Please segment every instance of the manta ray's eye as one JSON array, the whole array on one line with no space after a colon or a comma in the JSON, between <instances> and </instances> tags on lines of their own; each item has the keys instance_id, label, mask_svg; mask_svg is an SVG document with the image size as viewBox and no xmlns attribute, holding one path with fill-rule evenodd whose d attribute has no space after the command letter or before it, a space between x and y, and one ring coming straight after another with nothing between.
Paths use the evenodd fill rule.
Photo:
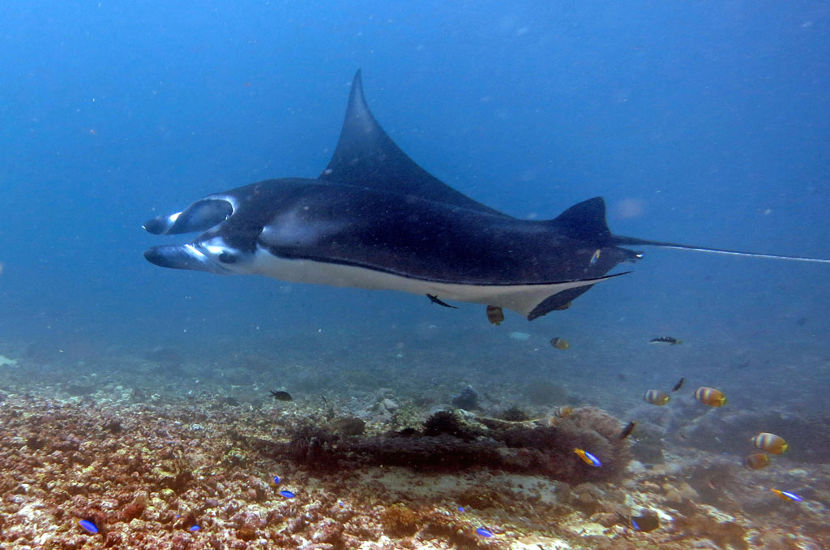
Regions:
<instances>
[{"instance_id":1,"label":"manta ray's eye","mask_svg":"<svg viewBox=\"0 0 830 550\"><path fill-rule=\"evenodd\" d=\"M218 260L222 263L230 264L235 263L238 259L238 255L234 254L227 251L222 251L218 256Z\"/></svg>"}]
</instances>

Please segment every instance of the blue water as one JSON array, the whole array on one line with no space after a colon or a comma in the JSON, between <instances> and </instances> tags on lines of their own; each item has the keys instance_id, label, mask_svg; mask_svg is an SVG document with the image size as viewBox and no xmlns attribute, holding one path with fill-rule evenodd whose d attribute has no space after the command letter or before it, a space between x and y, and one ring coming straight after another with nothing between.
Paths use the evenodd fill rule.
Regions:
<instances>
[{"instance_id":1,"label":"blue water","mask_svg":"<svg viewBox=\"0 0 830 550\"><path fill-rule=\"evenodd\" d=\"M502 332L488 330L482 307L468 304L450 312L418 296L299 285L252 277L224 277L156 268L141 253L161 240L140 230L151 216L177 211L204 195L268 178L317 175L325 166L338 137L352 74L362 67L367 100L379 121L404 151L439 178L477 200L517 216L552 217L577 201L601 194L608 200L610 228L619 234L765 252L830 257L830 31L830 10L820 2L625 3L529 2L514 7L501 2L345 2L320 5L288 2L15 2L0 5L0 138L4 147L0 159L0 352L25 345L78 351L80 359L102 345L139 349L173 345L210 354L262 349L279 356L270 344L288 334L345 333L401 341L432 323L448 336L434 344L463 361L474 344L503 360L509 330L567 336L594 354L596 370L638 369L618 353L622 344L666 334L717 344L704 364L683 369L730 369L732 348L773 350L785 358L808 351L814 359L827 356L830 266L722 257L651 249L632 275L596 287L567 310L530 323L511 313ZM455 340L469 328L475 341Z\"/></svg>"}]
</instances>

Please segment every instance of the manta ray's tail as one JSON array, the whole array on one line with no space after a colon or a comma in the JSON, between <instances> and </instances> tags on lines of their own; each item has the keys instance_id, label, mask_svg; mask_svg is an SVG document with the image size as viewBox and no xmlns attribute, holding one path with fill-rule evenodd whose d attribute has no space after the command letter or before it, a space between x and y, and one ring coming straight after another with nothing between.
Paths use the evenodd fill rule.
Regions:
<instances>
[{"instance_id":1,"label":"manta ray's tail","mask_svg":"<svg viewBox=\"0 0 830 550\"><path fill-rule=\"evenodd\" d=\"M830 264L830 259L762 253L706 247L685 244L643 239L631 237L614 235L612 238L613 242L618 245L651 246L700 252L757 258L805 262Z\"/></svg>"}]
</instances>

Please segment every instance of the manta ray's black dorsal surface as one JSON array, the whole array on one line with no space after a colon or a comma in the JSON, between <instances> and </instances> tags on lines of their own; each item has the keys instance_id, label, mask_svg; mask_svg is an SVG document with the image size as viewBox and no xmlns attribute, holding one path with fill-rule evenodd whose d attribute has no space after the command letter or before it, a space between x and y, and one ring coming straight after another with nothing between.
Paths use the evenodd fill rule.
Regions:
<instances>
[{"instance_id":1,"label":"manta ray's black dorsal surface","mask_svg":"<svg viewBox=\"0 0 830 550\"><path fill-rule=\"evenodd\" d=\"M336 150L326 169L315 179L289 178L262 181L221 193L209 195L180 212L151 219L143 227L152 234L203 233L188 244L153 247L144 254L150 262L163 267L198 270L221 274L258 274L289 281L408 292L428 296L433 302L464 301L512 309L532 320L554 310L567 308L571 301L598 283L622 274L607 275L619 263L640 259L641 255L620 245L649 245L738 255L830 263L830 260L757 254L612 235L606 223L604 200L598 197L576 204L549 221L520 220L482 204L449 187L412 161L380 127L366 104L359 70L353 81L347 111Z\"/></svg>"}]
</instances>

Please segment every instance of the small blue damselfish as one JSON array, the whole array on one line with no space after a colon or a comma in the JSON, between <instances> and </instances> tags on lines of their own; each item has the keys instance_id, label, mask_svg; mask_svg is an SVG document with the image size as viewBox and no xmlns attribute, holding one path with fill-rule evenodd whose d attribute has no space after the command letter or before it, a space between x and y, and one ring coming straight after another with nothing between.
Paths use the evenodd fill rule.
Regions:
<instances>
[{"instance_id":1,"label":"small blue damselfish","mask_svg":"<svg viewBox=\"0 0 830 550\"><path fill-rule=\"evenodd\" d=\"M481 527L477 528L476 533L481 536L486 538L490 538L493 537L493 533L491 531L484 527Z\"/></svg>"},{"instance_id":2,"label":"small blue damselfish","mask_svg":"<svg viewBox=\"0 0 830 550\"><path fill-rule=\"evenodd\" d=\"M291 491L287 490L283 490L278 493L282 496L289 499L295 497L295 493Z\"/></svg>"},{"instance_id":3,"label":"small blue damselfish","mask_svg":"<svg viewBox=\"0 0 830 550\"><path fill-rule=\"evenodd\" d=\"M99 531L98 527L91 521L87 520L79 520L79 524L83 529L92 534L97 534Z\"/></svg>"}]
</instances>

